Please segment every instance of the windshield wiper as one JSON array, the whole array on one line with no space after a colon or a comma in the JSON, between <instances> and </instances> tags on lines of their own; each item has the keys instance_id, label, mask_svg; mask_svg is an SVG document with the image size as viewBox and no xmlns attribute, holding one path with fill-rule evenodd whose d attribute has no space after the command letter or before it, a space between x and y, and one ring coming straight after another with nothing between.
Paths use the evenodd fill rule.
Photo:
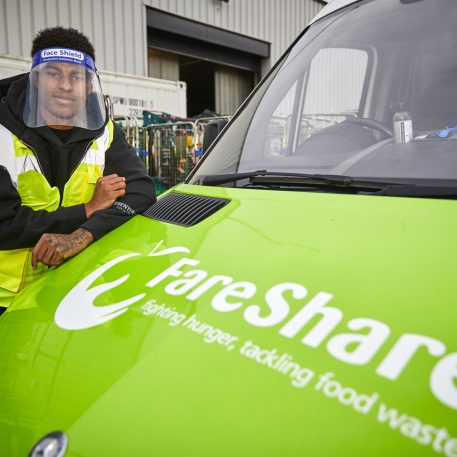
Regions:
<instances>
[{"instance_id":1,"label":"windshield wiper","mask_svg":"<svg viewBox=\"0 0 457 457\"><path fill-rule=\"evenodd\" d=\"M324 187L341 188L357 190L374 191L382 190L393 183L380 181L362 180L342 175L328 175L314 174L298 176L288 174L285 176L255 176L250 179L250 185L258 185L273 186L271 185L294 187Z\"/></svg>"},{"instance_id":2,"label":"windshield wiper","mask_svg":"<svg viewBox=\"0 0 457 457\"><path fill-rule=\"evenodd\" d=\"M386 187L380 191L375 193L375 195L384 196L414 197L428 198L455 199L457 198L457 186L426 186L405 184L403 185L394 184Z\"/></svg>"},{"instance_id":3,"label":"windshield wiper","mask_svg":"<svg viewBox=\"0 0 457 457\"><path fill-rule=\"evenodd\" d=\"M248 186L252 187L257 186L296 187L337 188L358 191L362 193L368 193L378 196L387 196L453 199L457 198L457 185L428 185L414 184L407 182L390 182L380 179L360 179L342 175L320 174L289 173L287 172L268 172L264 170L259 170L252 172L202 176L198 182L202 185L217 185L249 179Z\"/></svg>"},{"instance_id":4,"label":"windshield wiper","mask_svg":"<svg viewBox=\"0 0 457 457\"><path fill-rule=\"evenodd\" d=\"M266 170L259 170L257 171L242 173L225 174L209 175L202 176L199 180L199 184L204 185L210 186L214 186L227 183L234 182L244 179L247 179L258 175L267 174Z\"/></svg>"},{"instance_id":5,"label":"windshield wiper","mask_svg":"<svg viewBox=\"0 0 457 457\"><path fill-rule=\"evenodd\" d=\"M351 188L361 190L369 190L373 191L386 189L385 187L396 183L372 180L362 180L353 178L349 176L339 175L308 174L298 173L276 172L269 172L262 170L252 172L228 174L222 175L208 175L200 178L200 185L217 185L249 179L249 185L264 185L269 186L274 185L292 187L314 186L319 187L334 187Z\"/></svg>"}]
</instances>

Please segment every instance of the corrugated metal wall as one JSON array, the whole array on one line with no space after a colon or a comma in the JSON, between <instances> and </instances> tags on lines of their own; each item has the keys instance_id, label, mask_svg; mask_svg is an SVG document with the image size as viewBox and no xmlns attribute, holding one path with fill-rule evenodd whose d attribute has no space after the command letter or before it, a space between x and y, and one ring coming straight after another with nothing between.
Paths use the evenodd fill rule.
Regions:
<instances>
[{"instance_id":1,"label":"corrugated metal wall","mask_svg":"<svg viewBox=\"0 0 457 457\"><path fill-rule=\"evenodd\" d=\"M0 54L8 54L14 56L30 57L31 41L36 32L44 28L56 25L71 26L85 33L92 41L96 50L96 61L98 69L147 76L146 27L143 0L0 0Z\"/></svg>"},{"instance_id":2,"label":"corrugated metal wall","mask_svg":"<svg viewBox=\"0 0 457 457\"><path fill-rule=\"evenodd\" d=\"M219 0L144 0L145 5L156 8L194 20L266 41L272 43L270 61L264 63L263 74L279 58L289 45L310 21L322 8L322 3L315 0L230 0L226 3Z\"/></svg>"},{"instance_id":3,"label":"corrugated metal wall","mask_svg":"<svg viewBox=\"0 0 457 457\"><path fill-rule=\"evenodd\" d=\"M147 76L147 53L145 5L153 7L191 19L263 40L272 43L270 61L264 64L263 73L277 60L290 43L321 8L322 4L316 0L231 0L227 3L219 0L0 0L0 54L28 57L32 38L37 31L46 27L56 25L71 26L80 30L91 38L97 51L97 66L103 70Z\"/></svg>"},{"instance_id":4,"label":"corrugated metal wall","mask_svg":"<svg viewBox=\"0 0 457 457\"><path fill-rule=\"evenodd\" d=\"M215 112L222 115L232 115L250 93L252 89L253 80L253 75L248 72L243 72L237 69L223 66L217 66L215 73Z\"/></svg>"}]
</instances>

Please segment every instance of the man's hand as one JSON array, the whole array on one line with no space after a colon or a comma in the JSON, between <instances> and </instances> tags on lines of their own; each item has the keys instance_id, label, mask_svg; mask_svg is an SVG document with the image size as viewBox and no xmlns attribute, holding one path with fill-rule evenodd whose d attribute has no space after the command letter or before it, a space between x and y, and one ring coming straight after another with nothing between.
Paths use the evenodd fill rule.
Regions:
<instances>
[{"instance_id":1,"label":"man's hand","mask_svg":"<svg viewBox=\"0 0 457 457\"><path fill-rule=\"evenodd\" d=\"M113 175L104 176L98 179L96 185L94 193L91 200L85 205L86 213L86 217L90 218L93 213L99 210L110 208L116 199L125 195L126 185L124 177L120 177L116 174L111 174Z\"/></svg>"},{"instance_id":2,"label":"man's hand","mask_svg":"<svg viewBox=\"0 0 457 457\"><path fill-rule=\"evenodd\" d=\"M92 233L82 228L80 228L70 234L43 234L34 248L32 252L32 265L33 269L36 269L37 263L41 261L44 265L53 266L59 265L67 258L76 255L94 241Z\"/></svg>"}]
</instances>

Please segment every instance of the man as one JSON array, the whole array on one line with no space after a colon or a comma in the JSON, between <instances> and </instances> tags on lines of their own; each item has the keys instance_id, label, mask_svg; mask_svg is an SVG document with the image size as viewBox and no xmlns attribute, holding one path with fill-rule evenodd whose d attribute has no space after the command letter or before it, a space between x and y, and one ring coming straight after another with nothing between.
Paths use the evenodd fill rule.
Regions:
<instances>
[{"instance_id":1,"label":"man","mask_svg":"<svg viewBox=\"0 0 457 457\"><path fill-rule=\"evenodd\" d=\"M72 28L52 27L39 32L32 44L32 68L30 73L0 82L0 91L6 92L0 105L0 315L22 288L37 278L49 266L56 266L83 250L92 242L125 222L138 212L143 211L155 201L155 187L134 150L126 141L124 134L108 117L98 76L94 64L95 57L94 48L86 36Z\"/></svg>"}]
</instances>

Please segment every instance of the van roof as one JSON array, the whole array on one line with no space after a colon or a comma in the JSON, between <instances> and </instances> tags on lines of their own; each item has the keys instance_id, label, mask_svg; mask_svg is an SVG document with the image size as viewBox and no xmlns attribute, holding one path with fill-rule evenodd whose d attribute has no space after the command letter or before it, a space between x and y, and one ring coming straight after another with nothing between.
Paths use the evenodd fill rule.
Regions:
<instances>
[{"instance_id":1,"label":"van roof","mask_svg":"<svg viewBox=\"0 0 457 457\"><path fill-rule=\"evenodd\" d=\"M333 0L327 4L312 20L310 24L335 11L352 3L355 3L361 0Z\"/></svg>"}]
</instances>

